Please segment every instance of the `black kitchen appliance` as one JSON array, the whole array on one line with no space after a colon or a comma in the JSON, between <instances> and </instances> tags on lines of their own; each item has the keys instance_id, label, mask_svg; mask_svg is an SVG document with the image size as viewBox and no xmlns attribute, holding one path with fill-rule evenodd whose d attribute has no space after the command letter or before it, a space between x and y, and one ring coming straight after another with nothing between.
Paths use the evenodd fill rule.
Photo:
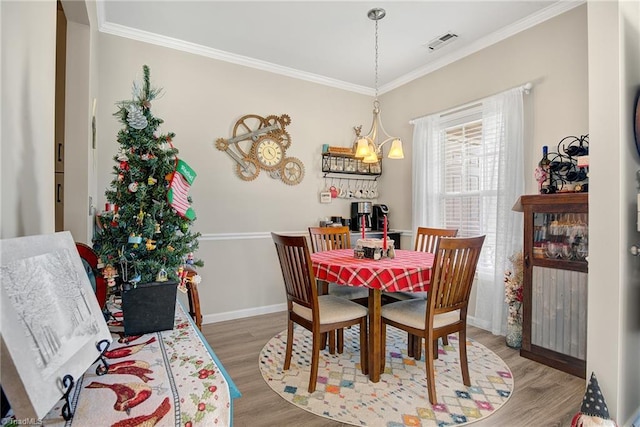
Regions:
<instances>
[{"instance_id":1,"label":"black kitchen appliance","mask_svg":"<svg viewBox=\"0 0 640 427\"><path fill-rule=\"evenodd\" d=\"M379 231L383 231L384 227L384 216L387 215L387 230L391 229L390 228L389 221L389 209L387 205L381 204L373 204L372 219L372 226L373 230Z\"/></svg>"},{"instance_id":2,"label":"black kitchen appliance","mask_svg":"<svg viewBox=\"0 0 640 427\"><path fill-rule=\"evenodd\" d=\"M372 227L371 214L372 216L372 202L365 201L363 202L351 202L351 231L361 231L362 223L364 217L364 227L365 231L371 231Z\"/></svg>"}]
</instances>

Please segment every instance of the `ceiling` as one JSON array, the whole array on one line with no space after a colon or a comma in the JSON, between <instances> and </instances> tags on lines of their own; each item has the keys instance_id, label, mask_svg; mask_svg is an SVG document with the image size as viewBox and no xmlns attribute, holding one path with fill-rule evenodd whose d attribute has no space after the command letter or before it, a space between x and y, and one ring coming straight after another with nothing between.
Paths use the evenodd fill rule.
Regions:
<instances>
[{"instance_id":1,"label":"ceiling","mask_svg":"<svg viewBox=\"0 0 640 427\"><path fill-rule=\"evenodd\" d=\"M375 86L375 22L367 17L367 12L373 7L383 7L387 16L378 22L379 32L378 89L383 93L579 5L585 0L485 1L222 1L151 0L135 1L105 0L98 2L98 19L100 31L140 40L244 65L367 94L373 94ZM432 51L426 47L429 42L449 32L457 35L454 41Z\"/></svg>"}]
</instances>

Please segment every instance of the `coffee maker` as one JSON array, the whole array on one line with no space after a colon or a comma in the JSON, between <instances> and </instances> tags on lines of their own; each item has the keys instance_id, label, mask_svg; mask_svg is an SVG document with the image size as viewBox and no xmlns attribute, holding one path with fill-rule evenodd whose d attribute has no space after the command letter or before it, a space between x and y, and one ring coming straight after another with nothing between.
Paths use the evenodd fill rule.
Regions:
<instances>
[{"instance_id":1,"label":"coffee maker","mask_svg":"<svg viewBox=\"0 0 640 427\"><path fill-rule=\"evenodd\" d=\"M389 222L389 209L387 205L381 204L373 205L372 218L372 224L373 230L382 231L384 228L384 216L387 215L387 229L390 229Z\"/></svg>"},{"instance_id":2,"label":"coffee maker","mask_svg":"<svg viewBox=\"0 0 640 427\"><path fill-rule=\"evenodd\" d=\"M351 202L351 231L362 231L362 222L364 217L364 231L371 231L372 227L371 217L372 213L372 202L364 201L360 202Z\"/></svg>"}]
</instances>

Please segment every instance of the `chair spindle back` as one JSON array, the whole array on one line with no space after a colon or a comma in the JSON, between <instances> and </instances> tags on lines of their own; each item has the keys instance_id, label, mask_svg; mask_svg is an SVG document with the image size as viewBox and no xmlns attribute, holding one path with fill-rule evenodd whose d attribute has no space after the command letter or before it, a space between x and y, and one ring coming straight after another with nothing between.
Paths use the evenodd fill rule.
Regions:
<instances>
[{"instance_id":1,"label":"chair spindle back","mask_svg":"<svg viewBox=\"0 0 640 427\"><path fill-rule=\"evenodd\" d=\"M471 289L474 279L477 265L485 236L440 239L436 251L430 290L428 294L428 305L427 316L461 309L465 316Z\"/></svg>"},{"instance_id":2,"label":"chair spindle back","mask_svg":"<svg viewBox=\"0 0 640 427\"><path fill-rule=\"evenodd\" d=\"M312 249L314 253L328 250L345 249L351 248L350 239L350 232L349 227L345 226L339 227L309 227L309 232Z\"/></svg>"},{"instance_id":3,"label":"chair spindle back","mask_svg":"<svg viewBox=\"0 0 640 427\"><path fill-rule=\"evenodd\" d=\"M418 227L417 230L414 250L424 252L435 253L438 243L442 237L453 237L457 236L458 229L446 229L436 228Z\"/></svg>"},{"instance_id":4,"label":"chair spindle back","mask_svg":"<svg viewBox=\"0 0 640 427\"><path fill-rule=\"evenodd\" d=\"M312 269L312 265L306 240L304 236L285 236L274 233L271 233L275 245L281 268L288 301L293 302L314 310L313 304L317 302L317 286L315 276Z\"/></svg>"}]
</instances>

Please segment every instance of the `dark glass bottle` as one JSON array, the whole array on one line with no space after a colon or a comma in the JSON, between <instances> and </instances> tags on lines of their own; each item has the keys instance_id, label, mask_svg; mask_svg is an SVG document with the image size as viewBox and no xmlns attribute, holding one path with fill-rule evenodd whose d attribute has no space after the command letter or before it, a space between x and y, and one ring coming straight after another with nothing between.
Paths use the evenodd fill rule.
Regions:
<instances>
[{"instance_id":1,"label":"dark glass bottle","mask_svg":"<svg viewBox=\"0 0 640 427\"><path fill-rule=\"evenodd\" d=\"M544 179L541 183L540 189L540 193L545 194L552 193L551 180L550 161L548 157L548 146L542 146L542 157L538 165L546 177Z\"/></svg>"}]
</instances>

